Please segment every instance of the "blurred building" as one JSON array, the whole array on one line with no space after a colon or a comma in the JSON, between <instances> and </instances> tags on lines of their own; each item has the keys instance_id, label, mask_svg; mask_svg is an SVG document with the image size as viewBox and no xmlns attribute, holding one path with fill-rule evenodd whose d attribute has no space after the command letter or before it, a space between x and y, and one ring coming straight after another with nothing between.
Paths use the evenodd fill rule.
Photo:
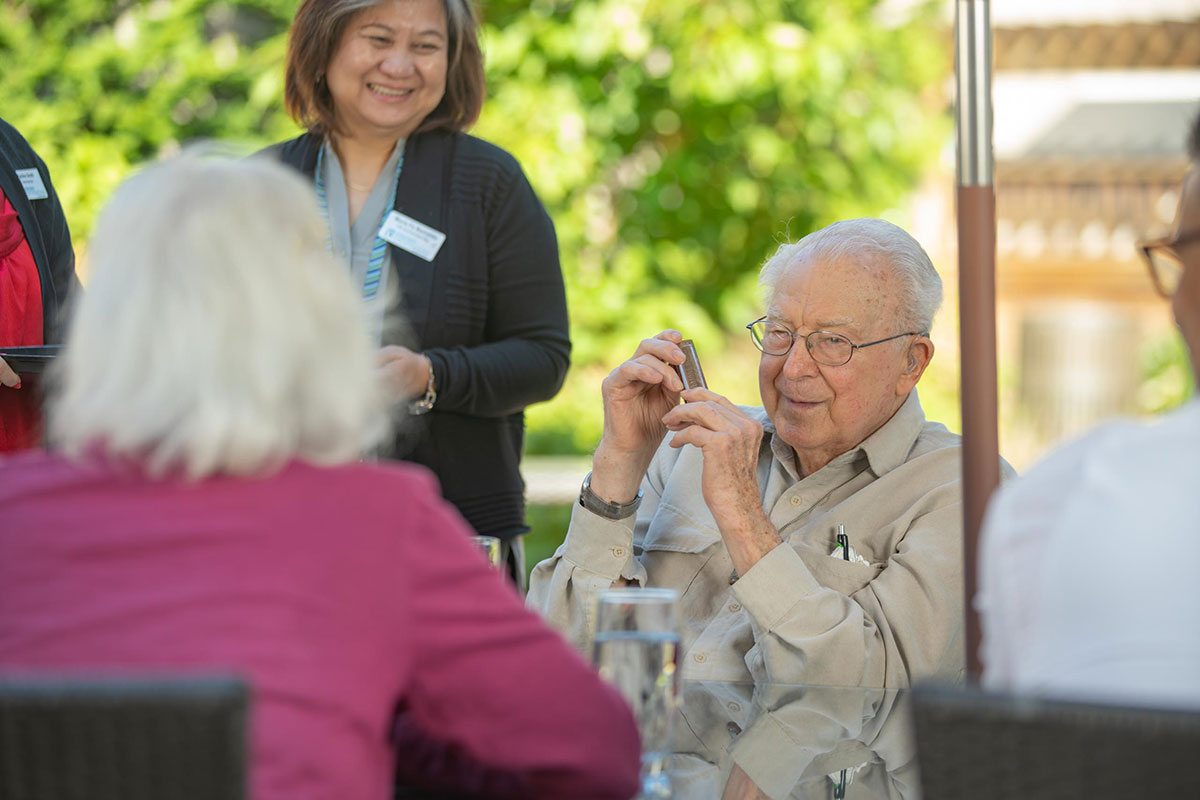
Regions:
<instances>
[{"instance_id":1,"label":"blurred building","mask_svg":"<svg viewBox=\"0 0 1200 800\"><path fill-rule=\"evenodd\" d=\"M1188 124L1200 108L1200 0L1046 3L1008 0L993 4L994 90L998 255L998 321L1002 352L1015 369L1005 397L1037 444L1046 445L1114 415L1137 412L1142 355L1148 342L1171 334L1170 309L1153 292L1135 242L1142 238L1168 233L1173 222L1179 182L1187 166L1184 144Z\"/></svg>"}]
</instances>

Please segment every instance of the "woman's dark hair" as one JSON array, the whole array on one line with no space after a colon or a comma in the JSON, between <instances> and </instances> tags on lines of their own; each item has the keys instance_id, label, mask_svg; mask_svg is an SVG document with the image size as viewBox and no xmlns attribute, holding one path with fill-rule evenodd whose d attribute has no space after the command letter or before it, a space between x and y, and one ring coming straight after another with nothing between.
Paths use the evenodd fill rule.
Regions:
<instances>
[{"instance_id":1,"label":"woman's dark hair","mask_svg":"<svg viewBox=\"0 0 1200 800\"><path fill-rule=\"evenodd\" d=\"M325 73L350 19L359 11L379 4L381 0L304 0L295 15L289 33L285 79L285 102L288 112L297 122L315 133L340 132L332 97L325 79ZM447 72L445 93L440 103L415 129L414 134L441 128L453 131L465 130L476 121L481 110L485 89L482 55L478 41L476 16L470 0L441 0L446 14L448 34Z\"/></svg>"}]
</instances>

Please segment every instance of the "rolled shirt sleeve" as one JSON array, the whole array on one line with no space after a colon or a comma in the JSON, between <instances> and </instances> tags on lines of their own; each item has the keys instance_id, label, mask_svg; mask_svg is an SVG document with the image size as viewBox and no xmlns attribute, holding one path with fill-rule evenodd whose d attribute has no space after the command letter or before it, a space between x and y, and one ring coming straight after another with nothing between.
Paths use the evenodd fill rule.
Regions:
<instances>
[{"instance_id":1,"label":"rolled shirt sleeve","mask_svg":"<svg viewBox=\"0 0 1200 800\"><path fill-rule=\"evenodd\" d=\"M647 570L634 555L634 532L637 517L632 516L624 520L608 520L589 511L576 502L573 511L568 536L552 557L538 564L531 575L527 605L537 611L581 652L586 652L593 638L595 627L595 607L598 595L619 580L646 586Z\"/></svg>"}]
</instances>

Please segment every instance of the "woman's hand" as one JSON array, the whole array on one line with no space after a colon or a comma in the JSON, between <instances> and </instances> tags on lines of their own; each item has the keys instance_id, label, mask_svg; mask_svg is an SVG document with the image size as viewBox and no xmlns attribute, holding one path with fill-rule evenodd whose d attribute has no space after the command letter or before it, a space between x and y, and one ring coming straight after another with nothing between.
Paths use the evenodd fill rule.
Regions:
<instances>
[{"instance_id":1,"label":"woman's hand","mask_svg":"<svg viewBox=\"0 0 1200 800\"><path fill-rule=\"evenodd\" d=\"M432 367L428 357L402 346L388 345L381 348L379 352L379 370L389 397L394 402L400 402L423 396L426 391Z\"/></svg>"},{"instance_id":2,"label":"woman's hand","mask_svg":"<svg viewBox=\"0 0 1200 800\"><path fill-rule=\"evenodd\" d=\"M621 502L632 500L655 452L668 430L662 420L665 414L678 404L683 386L672 366L684 362L684 354L678 346L683 336L677 331L668 329L651 338L642 341L632 357L614 369L602 384L604 412L604 433L594 456L591 484L592 491L605 500Z\"/></svg>"},{"instance_id":3,"label":"woman's hand","mask_svg":"<svg viewBox=\"0 0 1200 800\"><path fill-rule=\"evenodd\" d=\"M19 388L21 384L21 380L18 374L13 371L1 357L0 360L0 385L13 388Z\"/></svg>"}]
</instances>

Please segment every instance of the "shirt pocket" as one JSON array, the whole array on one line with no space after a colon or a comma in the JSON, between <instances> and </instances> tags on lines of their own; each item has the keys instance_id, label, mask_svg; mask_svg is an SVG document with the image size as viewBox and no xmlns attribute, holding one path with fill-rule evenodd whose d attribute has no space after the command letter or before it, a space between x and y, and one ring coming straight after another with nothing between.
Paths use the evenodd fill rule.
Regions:
<instances>
[{"instance_id":1,"label":"shirt pocket","mask_svg":"<svg viewBox=\"0 0 1200 800\"><path fill-rule=\"evenodd\" d=\"M825 554L807 547L793 545L801 556L816 580L822 585L828 587L848 596L862 589L878 576L884 568L883 564L866 565Z\"/></svg>"}]
</instances>

